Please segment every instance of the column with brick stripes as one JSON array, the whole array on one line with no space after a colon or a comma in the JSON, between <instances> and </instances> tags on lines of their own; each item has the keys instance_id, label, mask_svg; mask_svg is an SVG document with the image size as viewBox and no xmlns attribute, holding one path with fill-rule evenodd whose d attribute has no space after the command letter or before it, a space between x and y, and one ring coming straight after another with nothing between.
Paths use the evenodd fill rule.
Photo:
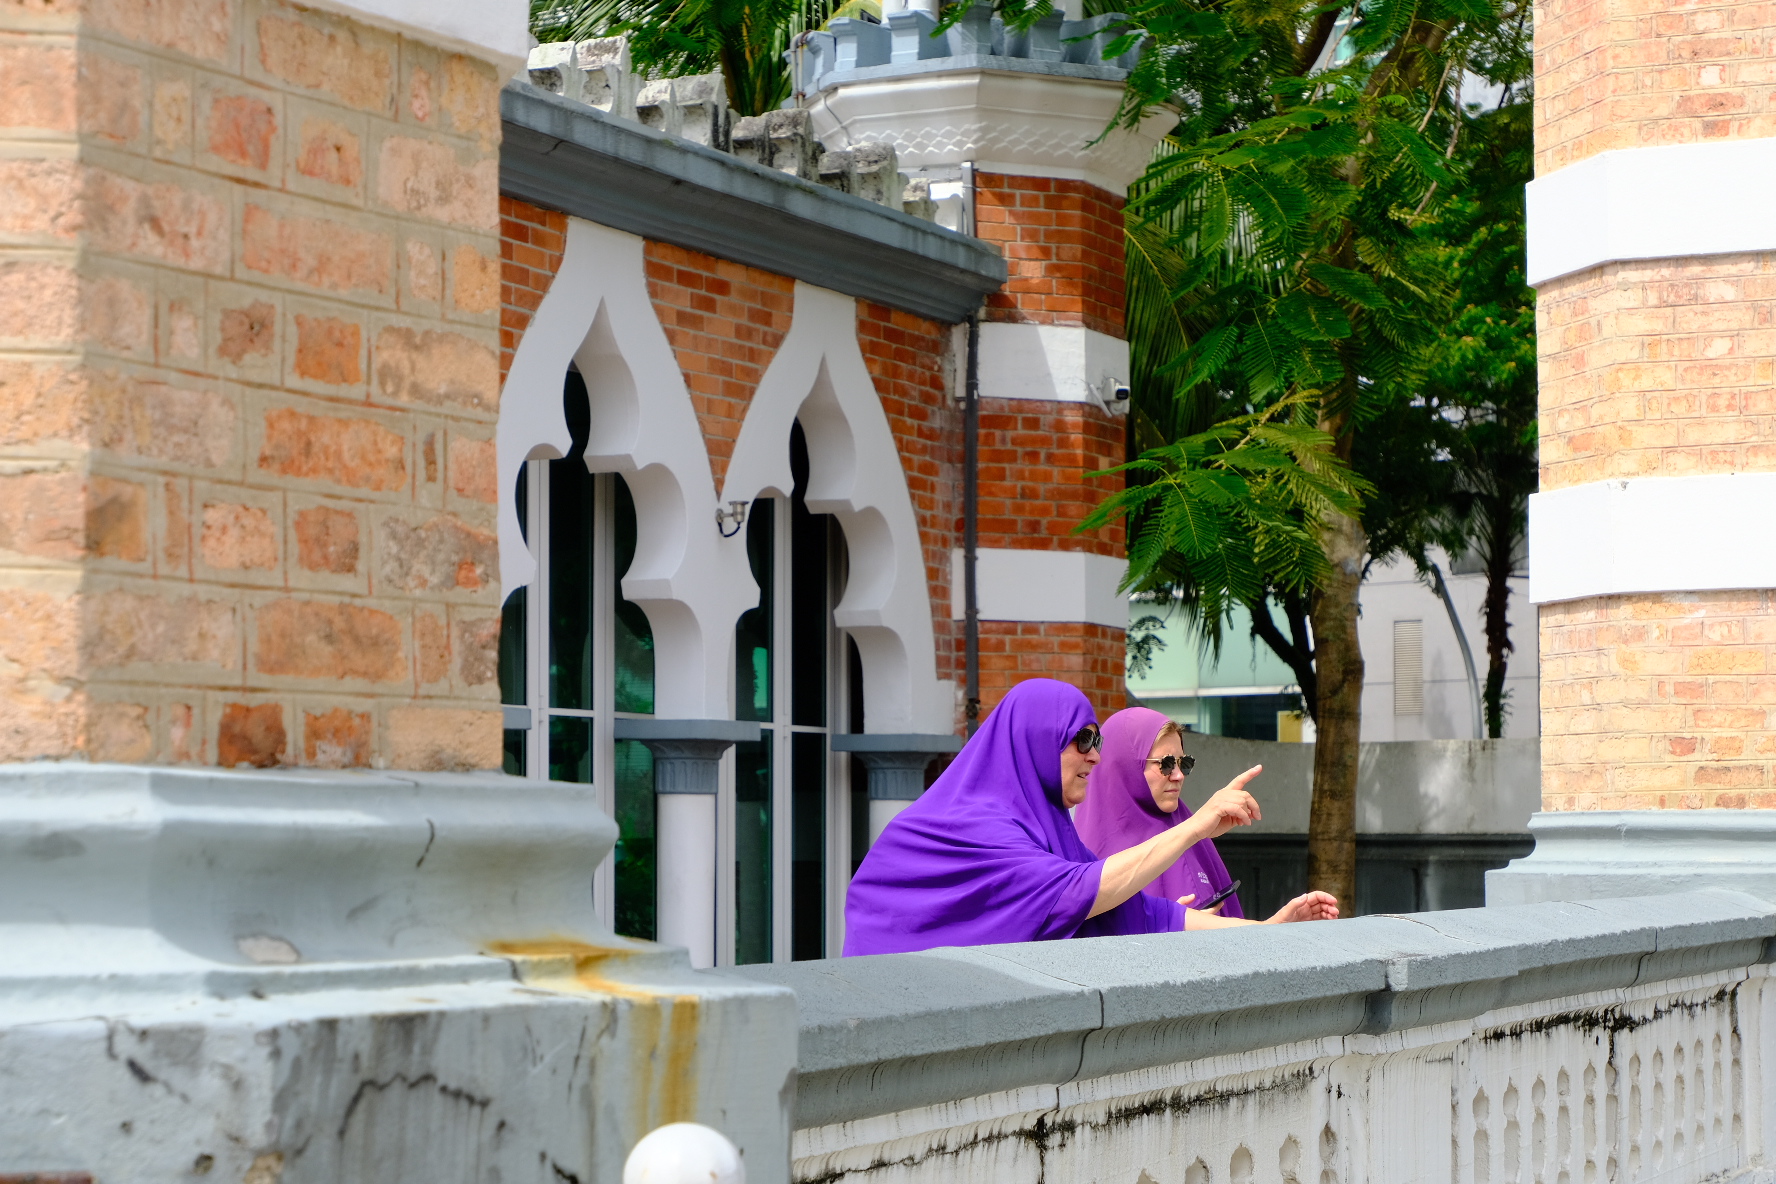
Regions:
<instances>
[{"instance_id":1,"label":"column with brick stripes","mask_svg":"<svg viewBox=\"0 0 1776 1184\"><path fill-rule=\"evenodd\" d=\"M1114 480L1088 476L1124 459L1128 349L1124 334L1123 208L1128 184L1140 173L1169 117L1159 114L1140 129L1100 137L1121 99L1130 60L1101 57L1118 32L1112 17L1070 21L1056 11L1024 35L1009 32L979 4L960 22L934 38L931 19L918 10L891 13L886 31L835 23L837 67L820 75L812 110L827 149L891 143L917 194L937 202L940 220L998 246L1007 258L1011 278L981 312L978 564L982 709L989 710L1012 684L1035 675L1064 679L1084 689L1102 716L1125 705L1124 642L1128 602L1115 591L1125 566L1120 526L1080 535L1074 528L1114 487ZM962 554L954 551L950 576L952 619L963 618Z\"/></svg>"},{"instance_id":2,"label":"column with brick stripes","mask_svg":"<svg viewBox=\"0 0 1776 1184\"><path fill-rule=\"evenodd\" d=\"M1776 339L1769 308L1776 291L1776 234L1770 230L1767 177L1776 176L1776 94L1769 85L1776 21L1768 5L1737 0L1689 5L1561 0L1537 6L1537 177L1530 187L1530 278L1539 295L1542 488L1531 504L1531 594L1540 605L1543 810L1532 822L1538 851L1489 882L1489 901L1625 895L1713 884L1776 892L1776 551L1768 525L1776 515Z\"/></svg>"}]
</instances>

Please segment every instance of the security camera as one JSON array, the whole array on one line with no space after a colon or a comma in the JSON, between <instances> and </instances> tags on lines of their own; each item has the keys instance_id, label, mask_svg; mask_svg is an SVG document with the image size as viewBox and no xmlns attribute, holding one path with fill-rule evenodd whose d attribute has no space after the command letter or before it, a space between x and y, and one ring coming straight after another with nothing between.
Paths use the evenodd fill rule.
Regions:
<instances>
[{"instance_id":1,"label":"security camera","mask_svg":"<svg viewBox=\"0 0 1776 1184\"><path fill-rule=\"evenodd\" d=\"M1131 389L1126 383L1117 382L1112 384L1111 393L1111 399L1115 402L1125 402L1131 397Z\"/></svg>"}]
</instances>

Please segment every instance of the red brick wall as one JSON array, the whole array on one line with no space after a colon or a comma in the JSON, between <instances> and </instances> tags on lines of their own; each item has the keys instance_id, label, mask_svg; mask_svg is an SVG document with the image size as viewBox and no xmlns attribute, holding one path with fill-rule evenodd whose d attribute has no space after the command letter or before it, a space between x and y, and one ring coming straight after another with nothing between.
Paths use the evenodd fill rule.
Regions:
<instances>
[{"instance_id":1,"label":"red brick wall","mask_svg":"<svg viewBox=\"0 0 1776 1184\"><path fill-rule=\"evenodd\" d=\"M702 427L716 488L720 491L748 405L763 374L788 331L793 314L794 280L673 245L648 241L644 247L649 288L658 317L675 352Z\"/></svg>"},{"instance_id":2,"label":"red brick wall","mask_svg":"<svg viewBox=\"0 0 1776 1184\"><path fill-rule=\"evenodd\" d=\"M977 175L976 218L978 237L998 245L1007 258L1010 274L1005 288L987 298L985 318L992 321L1083 325L1118 338L1124 336L1125 274L1122 199L1086 182L982 173Z\"/></svg>"},{"instance_id":3,"label":"red brick wall","mask_svg":"<svg viewBox=\"0 0 1776 1184\"><path fill-rule=\"evenodd\" d=\"M1121 556L1125 535L1120 522L1084 535L1073 535L1073 528L1120 484L1121 478L1086 476L1122 462L1124 450L1123 424L1093 405L1042 401L983 400L980 419L980 467L979 545L984 548L1081 551Z\"/></svg>"},{"instance_id":4,"label":"red brick wall","mask_svg":"<svg viewBox=\"0 0 1776 1184\"><path fill-rule=\"evenodd\" d=\"M565 243L566 215L502 195L500 199L501 269L500 378L503 387L515 351L560 266Z\"/></svg>"},{"instance_id":5,"label":"red brick wall","mask_svg":"<svg viewBox=\"0 0 1776 1184\"><path fill-rule=\"evenodd\" d=\"M962 622L951 621L950 555L961 542L961 412L947 390L943 366L950 330L943 324L874 303L858 301L858 340L898 446L918 522L932 609L939 678L963 678Z\"/></svg>"},{"instance_id":6,"label":"red brick wall","mask_svg":"<svg viewBox=\"0 0 1776 1184\"><path fill-rule=\"evenodd\" d=\"M1087 693L1101 721L1129 704L1123 674L1126 653L1124 631L1090 623L982 621L980 628L982 718L1014 684L1030 678L1043 677L1069 682Z\"/></svg>"}]
</instances>

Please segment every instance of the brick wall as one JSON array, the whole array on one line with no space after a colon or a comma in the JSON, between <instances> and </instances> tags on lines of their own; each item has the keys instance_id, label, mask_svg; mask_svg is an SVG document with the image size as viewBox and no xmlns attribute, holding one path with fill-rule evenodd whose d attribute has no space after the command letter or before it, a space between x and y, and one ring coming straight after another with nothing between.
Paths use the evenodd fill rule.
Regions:
<instances>
[{"instance_id":1,"label":"brick wall","mask_svg":"<svg viewBox=\"0 0 1776 1184\"><path fill-rule=\"evenodd\" d=\"M857 329L860 346L896 440L919 527L936 640L938 677L961 681L963 674L963 634L961 622L951 621L950 555L961 542L962 414L946 385L944 361L949 347L949 327L884 305L859 300Z\"/></svg>"},{"instance_id":2,"label":"brick wall","mask_svg":"<svg viewBox=\"0 0 1776 1184\"><path fill-rule=\"evenodd\" d=\"M1743 254L1611 264L1543 285L1538 305L1542 415L1540 442L1543 487L1553 489L1610 478L1776 470L1776 331L1770 326L1770 300L1776 296L1776 255Z\"/></svg>"},{"instance_id":3,"label":"brick wall","mask_svg":"<svg viewBox=\"0 0 1776 1184\"><path fill-rule=\"evenodd\" d=\"M1536 170L1542 174L1608 149L1729 138L1776 136L1776 9L1755 0L1675 5L1653 0L1542 0L1536 7Z\"/></svg>"},{"instance_id":4,"label":"brick wall","mask_svg":"<svg viewBox=\"0 0 1776 1184\"><path fill-rule=\"evenodd\" d=\"M122 0L80 8L57 4L0 8L0 347L0 473L0 619L0 759L54 758L430 768L498 765L493 432L498 400L497 73L492 66L278 0Z\"/></svg>"},{"instance_id":5,"label":"brick wall","mask_svg":"<svg viewBox=\"0 0 1776 1184\"><path fill-rule=\"evenodd\" d=\"M676 355L702 429L716 488L720 491L750 401L768 365L789 330L794 304L794 280L673 245L648 241L644 247L649 291L657 314Z\"/></svg>"},{"instance_id":6,"label":"brick wall","mask_svg":"<svg viewBox=\"0 0 1776 1184\"><path fill-rule=\"evenodd\" d=\"M1776 471L1776 339L1770 327L1769 301L1776 292L1776 253L1612 263L1542 285L1538 293L1542 488L1557 489L1612 478ZM1549 809L1776 807L1771 778L1776 762L1766 711L1776 696L1768 644L1776 638L1776 606L1768 590L1611 596L1540 606L1544 804ZM1672 6L1637 0L1550 0L1537 6L1537 170L1544 174L1609 149L1776 135L1776 93L1770 53L1776 46L1776 9L1753 1Z\"/></svg>"},{"instance_id":7,"label":"brick wall","mask_svg":"<svg viewBox=\"0 0 1776 1184\"><path fill-rule=\"evenodd\" d=\"M503 385L515 351L559 268L565 245L566 215L502 195L500 201L501 307L500 334L500 380Z\"/></svg>"},{"instance_id":8,"label":"brick wall","mask_svg":"<svg viewBox=\"0 0 1776 1184\"><path fill-rule=\"evenodd\" d=\"M984 548L1081 551L1114 556L1123 555L1124 531L1121 522L1077 536L1073 529L1120 484L1120 477L1086 475L1123 462L1124 454L1123 423L1094 405L1028 400L983 400L980 415L980 462L979 545Z\"/></svg>"},{"instance_id":9,"label":"brick wall","mask_svg":"<svg viewBox=\"0 0 1776 1184\"><path fill-rule=\"evenodd\" d=\"M1776 806L1776 733L1769 724L1776 702L1776 592L1752 591L1603 597L1543 606L1541 620L1544 807L1551 810Z\"/></svg>"},{"instance_id":10,"label":"brick wall","mask_svg":"<svg viewBox=\"0 0 1776 1184\"><path fill-rule=\"evenodd\" d=\"M1124 336L1125 274L1122 198L1082 181L981 173L977 175L976 225L979 238L998 245L1008 261L1009 279L1003 290L988 296L984 319L996 321L1083 325L1115 337Z\"/></svg>"},{"instance_id":11,"label":"brick wall","mask_svg":"<svg viewBox=\"0 0 1776 1184\"><path fill-rule=\"evenodd\" d=\"M983 718L1014 684L1032 677L1054 678L1078 686L1091 700L1100 720L1129 705L1123 670L1126 656L1124 631L1090 623L982 621L980 643L981 689Z\"/></svg>"}]
</instances>

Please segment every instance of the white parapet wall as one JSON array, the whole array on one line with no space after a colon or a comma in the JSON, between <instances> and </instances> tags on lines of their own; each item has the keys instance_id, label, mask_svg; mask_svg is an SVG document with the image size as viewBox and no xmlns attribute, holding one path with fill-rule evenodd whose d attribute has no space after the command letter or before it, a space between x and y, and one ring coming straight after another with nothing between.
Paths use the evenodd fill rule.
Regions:
<instances>
[{"instance_id":1,"label":"white parapet wall","mask_svg":"<svg viewBox=\"0 0 1776 1184\"><path fill-rule=\"evenodd\" d=\"M1619 902L1541 904L1287 926L992 947L748 968L750 978L796 989L802 1024L793 1177L804 1184L1091 1181L1254 1184L1656 1180L1673 1184L1770 1180L1776 995L1768 975L1776 906L1736 892L1709 890Z\"/></svg>"},{"instance_id":2,"label":"white parapet wall","mask_svg":"<svg viewBox=\"0 0 1776 1184\"><path fill-rule=\"evenodd\" d=\"M618 1184L627 1152L653 1128L676 1121L702 1122L734 1140L755 1183L786 1180L796 1032L793 997L782 988L691 969L683 950L613 937L593 918L591 876L617 835L585 787L485 775L363 774L47 764L0 766L0 1178L80 1179L126 1184L205 1178L254 1184Z\"/></svg>"}]
</instances>

